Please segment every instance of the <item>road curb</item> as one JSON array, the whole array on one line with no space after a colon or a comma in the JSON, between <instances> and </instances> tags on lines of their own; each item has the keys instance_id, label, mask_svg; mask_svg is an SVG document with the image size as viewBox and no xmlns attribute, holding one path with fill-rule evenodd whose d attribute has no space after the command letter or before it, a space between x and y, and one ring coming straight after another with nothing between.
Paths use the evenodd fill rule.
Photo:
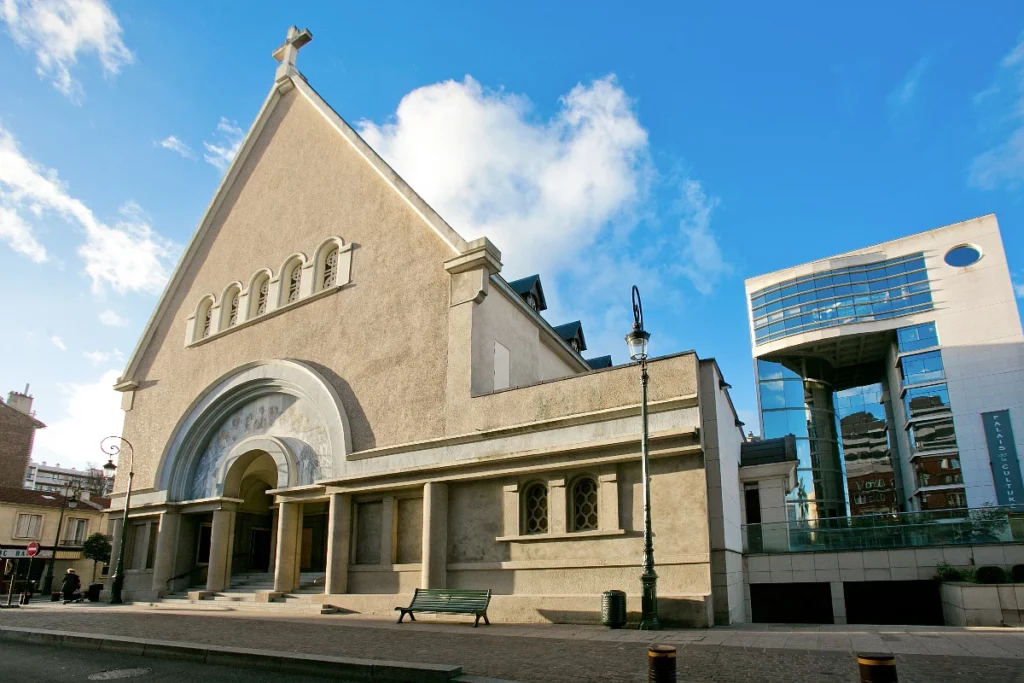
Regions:
<instances>
[{"instance_id":1,"label":"road curb","mask_svg":"<svg viewBox=\"0 0 1024 683\"><path fill-rule=\"evenodd\" d=\"M77 648L191 661L191 662L249 668L293 674L314 676L346 681L365 681L373 683L423 682L428 683L453 681L462 674L462 667L458 666L361 659L323 655L315 655L233 647L225 647L186 642L154 640L137 638L0 626L0 642L4 641Z\"/></svg>"}]
</instances>

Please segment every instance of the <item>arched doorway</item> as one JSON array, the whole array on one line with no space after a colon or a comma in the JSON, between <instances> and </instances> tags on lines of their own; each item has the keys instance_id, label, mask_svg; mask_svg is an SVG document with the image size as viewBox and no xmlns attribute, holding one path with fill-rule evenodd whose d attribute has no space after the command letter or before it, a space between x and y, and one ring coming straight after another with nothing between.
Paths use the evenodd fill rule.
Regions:
<instances>
[{"instance_id":1,"label":"arched doorway","mask_svg":"<svg viewBox=\"0 0 1024 683\"><path fill-rule=\"evenodd\" d=\"M153 590L175 590L205 583L207 591L221 591L232 584L232 575L242 571L273 571L273 588L280 593L300 586L300 571L325 571L328 523L327 503L287 502L275 507L268 490L284 491L309 486L343 472L351 441L347 418L336 390L316 369L297 360L277 360L247 364L224 376L198 395L180 420L161 457L156 476L156 489L162 492L170 508L160 526L159 543L167 560L154 575Z\"/></svg>"},{"instance_id":2,"label":"arched doorway","mask_svg":"<svg viewBox=\"0 0 1024 683\"><path fill-rule=\"evenodd\" d=\"M232 572L271 572L273 567L273 552L274 520L272 506L272 496L266 492L277 487L278 475L277 463L268 452L260 450L252 450L239 456L232 464L225 476L224 496L243 500L236 509L232 557Z\"/></svg>"}]
</instances>

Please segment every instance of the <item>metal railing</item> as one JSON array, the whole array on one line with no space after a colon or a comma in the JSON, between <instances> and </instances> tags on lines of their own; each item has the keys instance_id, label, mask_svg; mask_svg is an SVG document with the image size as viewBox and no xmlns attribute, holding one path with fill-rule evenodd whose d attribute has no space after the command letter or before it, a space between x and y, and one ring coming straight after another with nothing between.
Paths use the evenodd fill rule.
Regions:
<instances>
[{"instance_id":1,"label":"metal railing","mask_svg":"<svg viewBox=\"0 0 1024 683\"><path fill-rule=\"evenodd\" d=\"M750 554L911 548L931 546L1024 542L1024 508L1017 506L941 510L834 518L825 518L742 525L744 552Z\"/></svg>"}]
</instances>

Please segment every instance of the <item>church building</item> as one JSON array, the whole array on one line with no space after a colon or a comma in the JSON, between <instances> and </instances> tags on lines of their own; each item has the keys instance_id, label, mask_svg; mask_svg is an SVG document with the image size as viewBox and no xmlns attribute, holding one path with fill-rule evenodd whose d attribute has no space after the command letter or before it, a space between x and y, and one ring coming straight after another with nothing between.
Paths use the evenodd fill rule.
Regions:
<instances>
[{"instance_id":1,"label":"church building","mask_svg":"<svg viewBox=\"0 0 1024 683\"><path fill-rule=\"evenodd\" d=\"M269 94L181 258L117 385L134 454L125 598L146 601L189 588L216 594L252 572L273 577L263 599L276 600L302 587L323 603L363 613L390 613L418 587L492 589L490 617L501 621L595 622L599 619L601 593L614 588L627 592L629 613L639 613L643 543L640 368L634 363L613 366L608 356L588 360L582 323L547 322L540 277L504 280L499 246L484 238L466 241L388 166L295 69L296 54L312 37L293 28L274 56L280 62ZM743 432L716 361L685 352L648 360L652 533L661 619L697 626L745 621L739 465ZM112 501L117 539L128 479L127 457L121 460Z\"/></svg>"}]
</instances>

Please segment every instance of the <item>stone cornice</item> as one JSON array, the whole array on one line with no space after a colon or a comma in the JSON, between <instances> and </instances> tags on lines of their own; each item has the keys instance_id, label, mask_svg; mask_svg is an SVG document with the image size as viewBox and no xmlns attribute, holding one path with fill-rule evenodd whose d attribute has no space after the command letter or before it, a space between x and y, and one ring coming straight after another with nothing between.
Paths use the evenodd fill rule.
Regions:
<instances>
[{"instance_id":1,"label":"stone cornice","mask_svg":"<svg viewBox=\"0 0 1024 683\"><path fill-rule=\"evenodd\" d=\"M502 437L606 421L640 415L640 404L634 404L528 423L458 435L365 450L349 454L346 460L353 461L413 452L427 449L476 443ZM697 406L697 395L693 394L666 400L649 402L647 411L651 414Z\"/></svg>"}]
</instances>

